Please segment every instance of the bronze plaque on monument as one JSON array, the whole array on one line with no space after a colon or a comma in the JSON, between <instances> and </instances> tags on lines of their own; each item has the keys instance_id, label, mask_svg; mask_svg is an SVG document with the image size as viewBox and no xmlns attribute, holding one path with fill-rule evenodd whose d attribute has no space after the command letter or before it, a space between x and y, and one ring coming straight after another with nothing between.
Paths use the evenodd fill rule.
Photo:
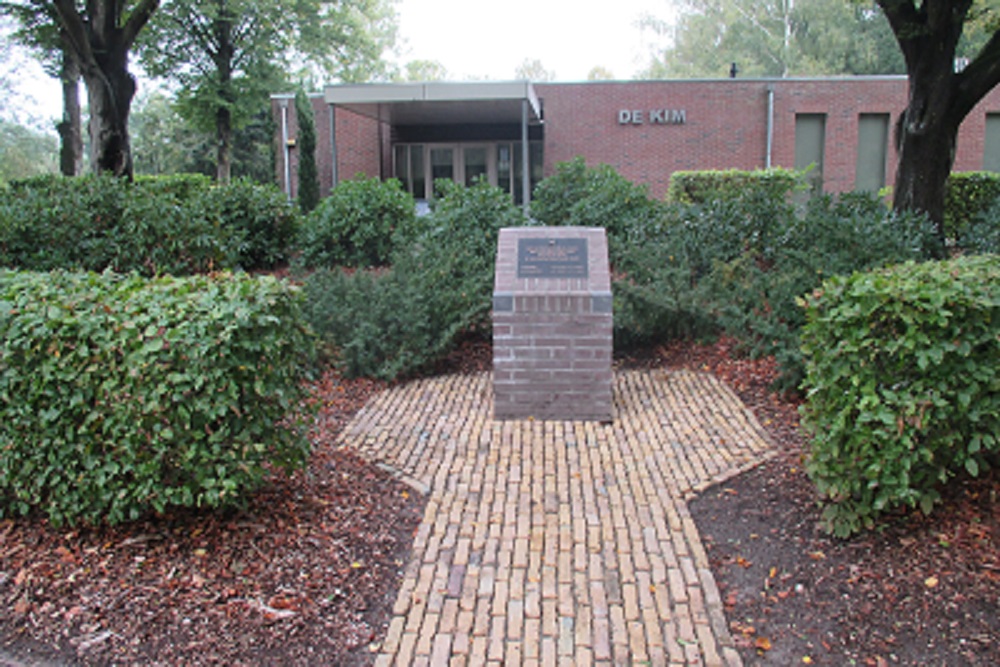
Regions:
<instances>
[{"instance_id":1,"label":"bronze plaque on monument","mask_svg":"<svg viewBox=\"0 0 1000 667\"><path fill-rule=\"evenodd\" d=\"M588 278L588 257L587 238L544 238L518 238L518 255L517 278Z\"/></svg>"}]
</instances>

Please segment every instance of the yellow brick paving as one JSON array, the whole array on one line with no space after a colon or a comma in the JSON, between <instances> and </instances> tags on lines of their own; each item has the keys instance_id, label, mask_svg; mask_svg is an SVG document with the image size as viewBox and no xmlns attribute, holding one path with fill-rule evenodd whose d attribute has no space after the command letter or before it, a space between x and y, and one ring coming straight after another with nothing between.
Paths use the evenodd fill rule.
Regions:
<instances>
[{"instance_id":1,"label":"yellow brick paving","mask_svg":"<svg viewBox=\"0 0 1000 667\"><path fill-rule=\"evenodd\" d=\"M406 384L376 395L346 428L340 442L398 474L429 497L376 665L739 665L701 540L685 503L692 494L760 462L773 449L763 430L734 393L711 375L682 371L648 370L616 373L614 423L515 421L493 421L490 374L432 378Z\"/></svg>"}]
</instances>

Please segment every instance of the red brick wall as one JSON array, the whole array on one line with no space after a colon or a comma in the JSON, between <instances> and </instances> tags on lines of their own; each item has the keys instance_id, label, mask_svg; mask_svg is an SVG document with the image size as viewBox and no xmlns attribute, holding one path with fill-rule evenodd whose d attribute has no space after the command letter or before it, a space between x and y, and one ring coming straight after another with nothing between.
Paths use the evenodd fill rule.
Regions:
<instances>
[{"instance_id":1,"label":"red brick wall","mask_svg":"<svg viewBox=\"0 0 1000 667\"><path fill-rule=\"evenodd\" d=\"M762 168L766 165L768 86L774 87L774 127L771 160L772 166L794 167L795 114L826 113L824 187L828 192L854 189L859 114L888 113L893 123L906 104L906 77L847 77L807 79L728 79L712 80L605 82L536 84L535 88L543 103L545 175L551 175L557 164L582 155L590 165L607 163L631 180L649 185L652 197L665 195L671 174L677 170ZM339 179L347 179L361 173L371 176L380 175L378 122L340 108L336 112ZM955 171L982 169L985 113L1000 112L1000 90L994 90L967 118L960 131ZM318 136L318 162L323 193L332 185L329 133L331 112L320 96L313 99ZM649 123L649 110L684 110L684 124ZM391 175L390 127L383 125L381 175ZM280 145L280 102L273 102L279 128L277 180L283 183L283 152ZM619 123L619 111L641 111L645 116L643 124ZM896 168L895 150L887 150L886 183L891 186ZM294 106L289 102L290 136L295 137ZM292 150L292 184L294 193L297 157Z\"/></svg>"},{"instance_id":2,"label":"red brick wall","mask_svg":"<svg viewBox=\"0 0 1000 667\"><path fill-rule=\"evenodd\" d=\"M335 113L337 127L338 179L343 180L351 178L360 173L370 176L380 175L378 149L379 141L378 122L338 107ZM311 100L314 114L317 136L316 158L322 196L328 194L333 184L332 153L330 138L331 110L321 96L313 96ZM285 153L282 143L282 99L272 99L272 107L277 128L276 145L276 179L280 187L284 188L284 173ZM296 197L298 184L298 151L294 148L289 152L291 171L291 196ZM298 135L298 127L293 100L288 98L288 138L295 140ZM391 157L387 128L383 128L383 158L386 176L391 173Z\"/></svg>"}]
</instances>

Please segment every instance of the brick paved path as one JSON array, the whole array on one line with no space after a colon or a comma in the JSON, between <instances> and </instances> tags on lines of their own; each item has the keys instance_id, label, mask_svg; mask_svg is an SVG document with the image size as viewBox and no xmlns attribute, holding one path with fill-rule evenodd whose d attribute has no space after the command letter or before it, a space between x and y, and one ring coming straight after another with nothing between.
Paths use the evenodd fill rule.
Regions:
<instances>
[{"instance_id":1,"label":"brick paved path","mask_svg":"<svg viewBox=\"0 0 1000 667\"><path fill-rule=\"evenodd\" d=\"M629 665L740 665L726 626L719 595L685 498L752 465L767 455L771 447L758 423L731 391L709 374L657 370L619 372L615 382L615 422L607 425L585 422L493 421L490 375L446 376L406 384L377 395L345 430L341 441L395 471L429 496L377 665Z\"/></svg>"}]
</instances>

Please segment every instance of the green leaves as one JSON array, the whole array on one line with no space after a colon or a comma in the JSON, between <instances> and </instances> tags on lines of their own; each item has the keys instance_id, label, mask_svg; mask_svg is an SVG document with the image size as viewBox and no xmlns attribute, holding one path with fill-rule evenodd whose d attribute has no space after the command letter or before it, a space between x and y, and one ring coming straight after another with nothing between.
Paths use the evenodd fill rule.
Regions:
<instances>
[{"instance_id":1,"label":"green leaves","mask_svg":"<svg viewBox=\"0 0 1000 667\"><path fill-rule=\"evenodd\" d=\"M292 467L303 464L309 450L298 415L305 395L302 382L312 345L300 315L298 290L272 279L225 275L184 279L65 273L38 274L1 271L0 276L0 490L0 514L41 512L54 522L116 523L173 505L214 507L238 502L240 495L260 482L269 466Z\"/></svg>"},{"instance_id":2,"label":"green leaves","mask_svg":"<svg viewBox=\"0 0 1000 667\"><path fill-rule=\"evenodd\" d=\"M285 262L297 231L298 218L282 193L275 187L238 180L226 186L213 187L208 179L191 175L139 179L134 185L110 176L77 178L47 177L16 183L10 190L0 192L0 266L41 271L56 269L104 271L109 268L122 272L135 271L148 276L165 274L182 275L238 267L248 270L268 269Z\"/></svg>"},{"instance_id":3,"label":"green leaves","mask_svg":"<svg viewBox=\"0 0 1000 667\"><path fill-rule=\"evenodd\" d=\"M1000 257L986 255L936 263L907 263L884 270L831 279L805 300L807 323L801 336L806 364L804 423L814 436L806 468L821 494L831 503L823 514L829 528L838 535L847 535L869 525L877 513L902 505L930 511L939 496L936 486L961 472L977 475L1000 449L995 433L1000 432Z\"/></svg>"},{"instance_id":4,"label":"green leaves","mask_svg":"<svg viewBox=\"0 0 1000 667\"><path fill-rule=\"evenodd\" d=\"M308 268L331 268L337 266L363 267L382 266L389 262L394 243L394 236L404 233L414 225L415 205L411 196L403 190L399 182L393 179L382 181L377 178L358 178L339 183L330 196L324 199L305 220L299 238L302 264Z\"/></svg>"}]
</instances>

